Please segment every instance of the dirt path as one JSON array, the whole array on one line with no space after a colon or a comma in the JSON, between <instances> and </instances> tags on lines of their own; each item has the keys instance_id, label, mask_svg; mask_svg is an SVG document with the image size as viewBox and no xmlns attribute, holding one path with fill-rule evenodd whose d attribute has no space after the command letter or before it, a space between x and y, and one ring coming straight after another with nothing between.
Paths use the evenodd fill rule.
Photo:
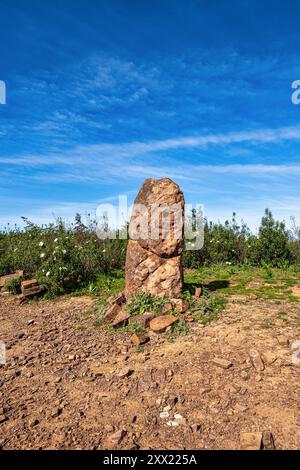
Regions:
<instances>
[{"instance_id":1,"label":"dirt path","mask_svg":"<svg viewBox=\"0 0 300 470\"><path fill-rule=\"evenodd\" d=\"M71 298L21 305L13 297L1 296L0 301L0 337L7 345L7 364L0 367L0 449L101 449L110 448L133 449L239 449L241 432L272 431L277 449L296 449L300 447L300 429L299 368L291 364L292 350L281 337L279 345L277 335L285 335L291 342L300 338L300 310L297 303L275 303L259 300L229 302L220 319L205 327L197 323L191 323L191 333L169 342L165 335L154 336L140 353L129 342L129 337L119 334L114 335L97 326L96 316L92 313L93 301L89 298ZM263 355L265 366L264 371L257 371L248 359L251 348ZM228 359L234 364L228 369L219 368L211 362L215 356Z\"/></svg>"}]
</instances>

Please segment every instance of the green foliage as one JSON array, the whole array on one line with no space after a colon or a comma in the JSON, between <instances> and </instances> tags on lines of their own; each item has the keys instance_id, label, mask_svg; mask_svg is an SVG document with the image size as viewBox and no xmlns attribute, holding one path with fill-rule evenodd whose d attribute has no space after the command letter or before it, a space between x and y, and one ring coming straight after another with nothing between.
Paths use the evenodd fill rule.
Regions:
<instances>
[{"instance_id":1,"label":"green foliage","mask_svg":"<svg viewBox=\"0 0 300 470\"><path fill-rule=\"evenodd\" d=\"M24 230L8 227L0 233L0 275L10 274L18 269L24 269L28 275L37 277L47 288L50 295L56 295L77 290L86 287L88 292L97 295L100 289L99 284L99 275L106 276L105 290L109 290L111 285L115 282L113 278L116 270L124 267L127 241L118 239L114 240L99 240L96 235L95 228L95 222L91 221L87 227L82 223L79 215L77 214L75 224L67 226L60 220L55 224L39 227L24 218L25 226Z\"/></svg>"},{"instance_id":2,"label":"green foliage","mask_svg":"<svg viewBox=\"0 0 300 470\"><path fill-rule=\"evenodd\" d=\"M184 336L188 334L189 332L189 328L187 324L184 320L180 320L174 324L173 327L173 333L176 335L182 335Z\"/></svg>"},{"instance_id":3,"label":"green foliage","mask_svg":"<svg viewBox=\"0 0 300 470\"><path fill-rule=\"evenodd\" d=\"M261 266L266 263L273 267L292 264L291 263L300 263L300 229L293 218L292 230L287 231L284 222L276 221L273 216L270 210L266 208L259 230L258 235L251 234L249 229L245 223L238 224L236 220L236 214L234 213L231 221L226 221L224 224L205 221L204 230L204 246L202 250L184 252L183 258L184 266L188 268L197 268L202 265L206 265L223 264L228 266L232 266L247 263L256 266Z\"/></svg>"},{"instance_id":4,"label":"green foliage","mask_svg":"<svg viewBox=\"0 0 300 470\"><path fill-rule=\"evenodd\" d=\"M278 266L283 261L291 261L291 251L289 245L289 236L284 223L275 220L270 210L266 209L264 217L263 216L259 230L259 236L255 241L253 238L249 241L248 258L254 265L261 265L266 263L272 266Z\"/></svg>"},{"instance_id":5,"label":"green foliage","mask_svg":"<svg viewBox=\"0 0 300 470\"><path fill-rule=\"evenodd\" d=\"M124 288L124 269L127 241L119 238L100 240L96 234L96 222L88 219L84 224L80 215L76 214L74 224L66 225L60 219L54 224L39 227L24 217L25 229L9 226L0 232L0 276L12 273L18 270L25 270L28 276L35 277L48 288L47 296L52 298L57 295L71 292L79 294L86 293L104 298ZM253 266L262 267L264 278L272 279L271 271L276 267L286 270L293 264L300 270L300 228L292 218L292 229L288 232L284 223L275 220L271 212L267 208L257 235L252 235L244 222L238 223L235 215L223 224L204 221L204 247L200 250L183 252L183 263L185 268L209 267L225 280L239 270ZM161 311L163 299L156 301L144 297L134 300L131 308L138 313L148 310ZM189 303L194 290L190 290L190 294L184 293ZM205 297L205 278L201 283Z\"/></svg>"},{"instance_id":6,"label":"green foliage","mask_svg":"<svg viewBox=\"0 0 300 470\"><path fill-rule=\"evenodd\" d=\"M161 313L164 306L168 301L167 299L159 297L154 296L150 294L147 294L143 292L140 292L131 297L126 307L126 311L131 315L141 315L148 311L156 313Z\"/></svg>"},{"instance_id":7,"label":"green foliage","mask_svg":"<svg viewBox=\"0 0 300 470\"><path fill-rule=\"evenodd\" d=\"M21 280L19 279L10 279L5 283L5 287L10 293L15 295L20 293L21 291Z\"/></svg>"},{"instance_id":8,"label":"green foliage","mask_svg":"<svg viewBox=\"0 0 300 470\"><path fill-rule=\"evenodd\" d=\"M132 333L130 334L139 333L145 333L146 331L146 330L142 324L136 321L134 321L122 328L119 328L119 331L122 331L126 333Z\"/></svg>"}]
</instances>

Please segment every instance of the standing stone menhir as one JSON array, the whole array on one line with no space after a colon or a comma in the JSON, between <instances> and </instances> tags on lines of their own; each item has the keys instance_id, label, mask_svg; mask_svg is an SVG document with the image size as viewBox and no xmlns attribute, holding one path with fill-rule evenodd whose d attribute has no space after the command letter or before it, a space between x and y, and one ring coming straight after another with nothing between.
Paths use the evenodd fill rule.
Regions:
<instances>
[{"instance_id":1,"label":"standing stone menhir","mask_svg":"<svg viewBox=\"0 0 300 470\"><path fill-rule=\"evenodd\" d=\"M125 294L127 299L134 294L141 291L170 299L178 299L183 287L183 276L181 258L184 245L184 197L178 185L168 178L161 179L146 179L135 200L129 227L129 240L126 259L126 281Z\"/></svg>"}]
</instances>

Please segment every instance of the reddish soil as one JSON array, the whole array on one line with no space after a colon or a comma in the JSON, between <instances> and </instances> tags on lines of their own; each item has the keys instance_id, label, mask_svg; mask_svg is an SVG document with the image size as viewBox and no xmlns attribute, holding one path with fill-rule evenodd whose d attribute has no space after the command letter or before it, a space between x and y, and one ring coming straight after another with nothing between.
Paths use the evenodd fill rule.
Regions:
<instances>
[{"instance_id":1,"label":"reddish soil","mask_svg":"<svg viewBox=\"0 0 300 470\"><path fill-rule=\"evenodd\" d=\"M277 449L296 449L300 447L299 367L292 364L292 347L277 339L277 335L285 335L290 342L300 339L300 323L298 303L283 303L279 305L270 301L232 299L218 320L205 327L192 322L190 334L177 337L170 343L166 334L153 335L142 352L129 343L129 335L109 333L105 327L97 327L94 301L87 297L43 301L20 305L18 299L8 296L0 296L0 339L7 344L7 364L0 367L0 448L13 449L239 449L241 432L272 431ZM250 349L257 350L265 361L264 371L257 371L248 358ZM226 370L213 363L214 356L232 361L232 366ZM181 415L176 427L168 425L176 413ZM169 417L161 417L164 407ZM124 431L118 438L116 431Z\"/></svg>"}]
</instances>

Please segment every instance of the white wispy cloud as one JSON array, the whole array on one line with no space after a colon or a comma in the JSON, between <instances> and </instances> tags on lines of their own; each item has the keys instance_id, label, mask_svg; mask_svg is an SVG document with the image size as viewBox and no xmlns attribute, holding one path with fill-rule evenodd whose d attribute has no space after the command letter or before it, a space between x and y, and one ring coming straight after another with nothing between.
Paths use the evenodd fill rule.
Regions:
<instances>
[{"instance_id":1,"label":"white wispy cloud","mask_svg":"<svg viewBox=\"0 0 300 470\"><path fill-rule=\"evenodd\" d=\"M137 141L127 143L83 145L77 146L70 150L67 150L61 153L55 153L48 155L17 155L10 157L0 156L0 163L14 165L23 165L35 167L39 166L41 167L55 164L68 165L80 165L86 163L105 163L105 160L131 158L141 157L148 154L187 148L206 148L209 146L227 146L233 144L245 142L252 144L256 144L277 143L285 141L296 141L300 140L300 125L295 126L285 127L274 129L262 129L250 131L238 132L223 134L210 134L202 136L180 137L171 139L157 140L142 142ZM213 166L205 165L207 171L215 171L224 172L229 167L223 166ZM285 165L286 171L297 171L298 165ZM264 172L265 165L254 165L253 168L258 172ZM274 171L280 170L281 165L269 165L267 170ZM243 171L243 165L233 165L232 171L239 172Z\"/></svg>"}]
</instances>

